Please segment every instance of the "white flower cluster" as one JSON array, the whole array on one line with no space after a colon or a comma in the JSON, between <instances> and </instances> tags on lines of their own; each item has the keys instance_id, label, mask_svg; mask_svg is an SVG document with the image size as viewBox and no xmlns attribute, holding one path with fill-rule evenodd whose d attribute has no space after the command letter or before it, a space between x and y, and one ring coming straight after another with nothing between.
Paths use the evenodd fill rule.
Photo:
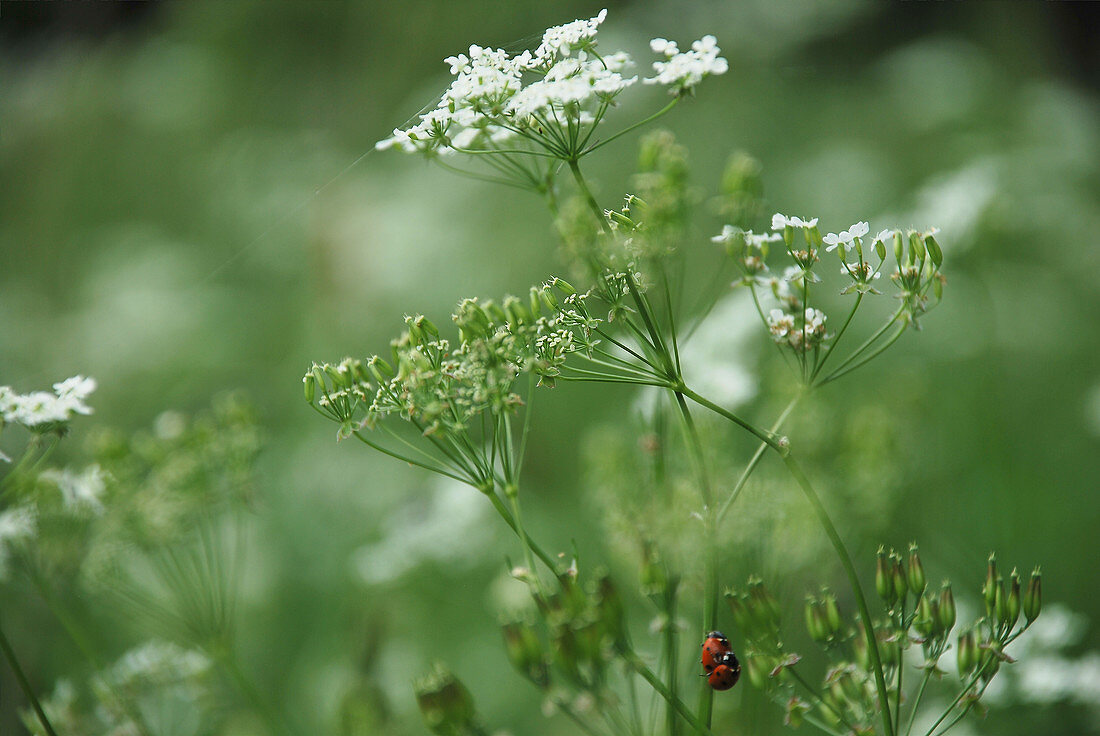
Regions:
<instances>
[{"instance_id":1,"label":"white flower cluster","mask_svg":"<svg viewBox=\"0 0 1100 736\"><path fill-rule=\"evenodd\" d=\"M49 469L42 472L39 478L57 486L61 493L63 506L69 511L87 511L97 515L105 511L101 497L105 491L107 475L98 464L92 464L79 474L67 469L61 470Z\"/></svg>"},{"instance_id":2,"label":"white flower cluster","mask_svg":"<svg viewBox=\"0 0 1100 736\"><path fill-rule=\"evenodd\" d=\"M826 332L826 315L820 310L808 307L799 315L788 313L781 309L771 309L766 321L773 338L777 343L786 344L797 351L806 351L821 344L828 336Z\"/></svg>"},{"instance_id":3,"label":"white flower cluster","mask_svg":"<svg viewBox=\"0 0 1100 736\"><path fill-rule=\"evenodd\" d=\"M8 568L7 563L11 549L35 536L37 524L37 518L34 508L25 504L20 506L8 509L0 513L0 580L6 579Z\"/></svg>"},{"instance_id":4,"label":"white flower cluster","mask_svg":"<svg viewBox=\"0 0 1100 736\"><path fill-rule=\"evenodd\" d=\"M650 46L653 52L666 55L666 60L654 62L655 77L644 80L646 84L661 84L671 87L670 93L682 94L696 86L706 76L724 74L728 69L728 61L719 55L720 51L716 38L712 35L708 35L692 43L691 51L681 52L675 42L660 38L651 40Z\"/></svg>"},{"instance_id":5,"label":"white flower cluster","mask_svg":"<svg viewBox=\"0 0 1100 736\"><path fill-rule=\"evenodd\" d=\"M88 415L92 413L92 409L86 405L85 400L96 388L96 380L78 375L53 385L54 393L38 391L23 395L14 392L10 386L0 386L0 416L4 423L18 423L30 428L40 428L44 426L68 421L76 414Z\"/></svg>"},{"instance_id":6,"label":"white flower cluster","mask_svg":"<svg viewBox=\"0 0 1100 736\"><path fill-rule=\"evenodd\" d=\"M515 147L532 145L561 158L576 155L617 95L637 81L637 76L623 76L633 63L629 55L622 52L604 55L595 54L598 28L606 17L605 9L596 16L547 29L534 53L528 50L512 57L505 50L471 46L468 53L446 58L454 80L433 109L421 115L419 121L410 127L394 130L391 136L375 144L378 150L394 148L408 152L444 154L473 150L490 151L506 142ZM668 61L657 62L658 76L645 82L673 85L678 94L698 83L706 75L723 73L727 68L712 35L694 43L692 51L680 55L674 44L664 46Z\"/></svg>"}]
</instances>

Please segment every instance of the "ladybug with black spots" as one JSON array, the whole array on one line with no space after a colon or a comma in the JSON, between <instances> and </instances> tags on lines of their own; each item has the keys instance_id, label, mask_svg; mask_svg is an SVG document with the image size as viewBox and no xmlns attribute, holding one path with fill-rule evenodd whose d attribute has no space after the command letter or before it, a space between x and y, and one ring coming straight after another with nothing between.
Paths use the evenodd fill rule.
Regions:
<instances>
[{"instance_id":1,"label":"ladybug with black spots","mask_svg":"<svg viewBox=\"0 0 1100 736\"><path fill-rule=\"evenodd\" d=\"M741 670L739 662L733 652L729 651L719 656L713 669L707 676L708 686L717 691L723 691L731 689L738 681Z\"/></svg>"},{"instance_id":2,"label":"ladybug with black spots","mask_svg":"<svg viewBox=\"0 0 1100 736\"><path fill-rule=\"evenodd\" d=\"M701 662L704 668L705 672L709 675L719 663L718 661L721 656L732 651L728 638L721 632L716 630L708 633L702 645Z\"/></svg>"}]
</instances>

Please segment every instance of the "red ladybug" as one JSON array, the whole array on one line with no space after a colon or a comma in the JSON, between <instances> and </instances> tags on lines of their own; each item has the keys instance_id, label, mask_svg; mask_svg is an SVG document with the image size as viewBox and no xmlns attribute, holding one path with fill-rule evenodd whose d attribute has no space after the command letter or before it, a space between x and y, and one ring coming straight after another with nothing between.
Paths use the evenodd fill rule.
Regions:
<instances>
[{"instance_id":1,"label":"red ladybug","mask_svg":"<svg viewBox=\"0 0 1100 736\"><path fill-rule=\"evenodd\" d=\"M717 663L708 676L708 683L713 690L724 691L732 688L738 681L741 670L739 662L733 652L726 652L719 657Z\"/></svg>"},{"instance_id":2,"label":"red ladybug","mask_svg":"<svg viewBox=\"0 0 1100 736\"><path fill-rule=\"evenodd\" d=\"M702 645L701 662L708 676L719 663L719 659L724 655L731 652L730 643L726 636L719 631L711 631L706 637Z\"/></svg>"}]
</instances>

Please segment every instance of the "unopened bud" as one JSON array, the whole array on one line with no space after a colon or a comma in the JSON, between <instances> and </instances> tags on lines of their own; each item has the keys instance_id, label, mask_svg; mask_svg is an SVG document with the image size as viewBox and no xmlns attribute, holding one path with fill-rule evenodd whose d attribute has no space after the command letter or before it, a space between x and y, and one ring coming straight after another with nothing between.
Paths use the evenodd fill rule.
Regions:
<instances>
[{"instance_id":1,"label":"unopened bud","mask_svg":"<svg viewBox=\"0 0 1100 736\"><path fill-rule=\"evenodd\" d=\"M1002 577L1001 579L999 576L994 586L994 607L993 611L996 621L1003 626L1007 624L1009 616L1008 615L1007 594Z\"/></svg>"},{"instance_id":2,"label":"unopened bud","mask_svg":"<svg viewBox=\"0 0 1100 736\"><path fill-rule=\"evenodd\" d=\"M938 616L941 630L945 633L950 631L956 622L957 614L956 606L952 591L950 584L945 584L940 596Z\"/></svg>"},{"instance_id":3,"label":"unopened bud","mask_svg":"<svg viewBox=\"0 0 1100 736\"><path fill-rule=\"evenodd\" d=\"M900 555L893 553L891 556L891 575L897 599L900 605L904 605L905 599L909 588L907 576L903 568Z\"/></svg>"},{"instance_id":4,"label":"unopened bud","mask_svg":"<svg viewBox=\"0 0 1100 736\"><path fill-rule=\"evenodd\" d=\"M987 615L993 616L996 599L998 575L996 565L995 554L991 554L989 558L988 565L987 577L982 589L982 593Z\"/></svg>"},{"instance_id":5,"label":"unopened bud","mask_svg":"<svg viewBox=\"0 0 1100 736\"><path fill-rule=\"evenodd\" d=\"M913 626L920 634L926 638L932 636L938 626L932 600L927 596L923 596L919 599L916 616L913 621Z\"/></svg>"},{"instance_id":6,"label":"unopened bud","mask_svg":"<svg viewBox=\"0 0 1100 736\"><path fill-rule=\"evenodd\" d=\"M503 625L502 631L505 642L506 651L510 661L520 674L529 679L540 688L546 688L549 683L549 675L541 642L533 629L526 624L519 621Z\"/></svg>"},{"instance_id":7,"label":"unopened bud","mask_svg":"<svg viewBox=\"0 0 1100 736\"><path fill-rule=\"evenodd\" d=\"M1029 625L1039 616L1042 604L1041 597L1041 569L1035 568L1031 575L1028 589L1023 600L1023 611Z\"/></svg>"},{"instance_id":8,"label":"unopened bud","mask_svg":"<svg viewBox=\"0 0 1100 736\"><path fill-rule=\"evenodd\" d=\"M305 400L309 403L313 403L315 396L317 382L315 377L312 372L305 374L303 379Z\"/></svg>"},{"instance_id":9,"label":"unopened bud","mask_svg":"<svg viewBox=\"0 0 1100 736\"><path fill-rule=\"evenodd\" d=\"M760 656L756 655L749 655L744 658L743 665L749 680L752 685L759 689L765 689L768 684L768 673L770 669Z\"/></svg>"},{"instance_id":10,"label":"unopened bud","mask_svg":"<svg viewBox=\"0 0 1100 736\"><path fill-rule=\"evenodd\" d=\"M808 596L805 605L805 618L807 629L814 641L823 642L828 639L828 634L827 625L821 603L817 599Z\"/></svg>"},{"instance_id":11,"label":"unopened bud","mask_svg":"<svg viewBox=\"0 0 1100 736\"><path fill-rule=\"evenodd\" d=\"M437 664L429 674L414 681L414 687L418 705L426 725L431 732L440 736L452 736L475 731L477 727L475 723L475 707L472 697L463 684L441 665Z\"/></svg>"},{"instance_id":12,"label":"unopened bud","mask_svg":"<svg viewBox=\"0 0 1100 736\"><path fill-rule=\"evenodd\" d=\"M1014 567L1010 575L1010 580L1006 603L1006 618L1005 623L1006 627L1010 629L1015 625L1018 620L1021 608L1021 585L1019 576L1017 571Z\"/></svg>"},{"instance_id":13,"label":"unopened bud","mask_svg":"<svg viewBox=\"0 0 1100 736\"><path fill-rule=\"evenodd\" d=\"M823 596L823 604L826 622L827 622L830 636L836 636L840 631L842 623L839 610L835 596L827 591Z\"/></svg>"},{"instance_id":14,"label":"unopened bud","mask_svg":"<svg viewBox=\"0 0 1100 736\"><path fill-rule=\"evenodd\" d=\"M926 586L926 577L916 544L911 544L909 550L909 555L907 569L907 580L909 587L915 595L920 595L924 590Z\"/></svg>"},{"instance_id":15,"label":"unopened bud","mask_svg":"<svg viewBox=\"0 0 1100 736\"><path fill-rule=\"evenodd\" d=\"M625 643L624 609L621 600L610 576L605 575L598 581L596 607L602 624L608 636L616 643Z\"/></svg>"},{"instance_id":16,"label":"unopened bud","mask_svg":"<svg viewBox=\"0 0 1100 736\"><path fill-rule=\"evenodd\" d=\"M884 547L879 547L877 554L875 582L877 592L881 599L886 603L887 607L892 607L896 599L896 595L891 577L889 564Z\"/></svg>"},{"instance_id":17,"label":"unopened bud","mask_svg":"<svg viewBox=\"0 0 1100 736\"><path fill-rule=\"evenodd\" d=\"M976 637L973 631L969 631L958 637L958 644L957 659L959 675L964 678L970 674L978 664L979 656Z\"/></svg>"}]
</instances>

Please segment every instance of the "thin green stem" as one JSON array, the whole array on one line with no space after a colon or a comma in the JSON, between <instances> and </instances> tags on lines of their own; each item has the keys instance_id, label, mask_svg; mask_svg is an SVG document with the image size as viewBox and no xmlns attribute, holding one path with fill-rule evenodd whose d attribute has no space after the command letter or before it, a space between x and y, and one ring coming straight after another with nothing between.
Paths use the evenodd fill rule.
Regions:
<instances>
[{"instance_id":1,"label":"thin green stem","mask_svg":"<svg viewBox=\"0 0 1100 736\"><path fill-rule=\"evenodd\" d=\"M905 736L909 736L912 730L915 720L919 705L922 699L926 687L932 675L932 668L926 668L914 700L912 704L905 732Z\"/></svg>"},{"instance_id":2,"label":"thin green stem","mask_svg":"<svg viewBox=\"0 0 1100 736\"><path fill-rule=\"evenodd\" d=\"M600 734L585 721L580 717L568 702L559 697L552 699L553 704L580 728L583 732L589 736L600 736Z\"/></svg>"},{"instance_id":3,"label":"thin green stem","mask_svg":"<svg viewBox=\"0 0 1100 736\"><path fill-rule=\"evenodd\" d=\"M678 697L678 653L676 633L677 585L670 585L664 596L664 604L665 624L663 633L664 637L664 645L665 665L669 691L674 698ZM678 736L680 723L675 710L671 703L666 703L666 720L667 732L669 736Z\"/></svg>"},{"instance_id":4,"label":"thin green stem","mask_svg":"<svg viewBox=\"0 0 1100 736\"><path fill-rule=\"evenodd\" d=\"M815 379L836 349L838 344L848 328L854 316L860 305L864 295L863 292L859 292L854 304L841 328L833 339L829 348L818 363L810 378L811 382Z\"/></svg>"},{"instance_id":5,"label":"thin green stem","mask_svg":"<svg viewBox=\"0 0 1100 736\"><path fill-rule=\"evenodd\" d=\"M492 489L485 493L490 500L494 508L511 529L519 536L520 532L518 525L508 509ZM548 554L533 540L527 537L527 544L535 555L541 560L551 573L557 574L557 565L555 560Z\"/></svg>"},{"instance_id":6,"label":"thin green stem","mask_svg":"<svg viewBox=\"0 0 1100 736\"><path fill-rule=\"evenodd\" d=\"M900 338L907 328L908 324L902 324L892 337L873 351L866 355L856 362L834 372L821 381L818 385L823 385L837 379L846 374L857 369L876 357L887 349Z\"/></svg>"},{"instance_id":7,"label":"thin green stem","mask_svg":"<svg viewBox=\"0 0 1100 736\"><path fill-rule=\"evenodd\" d=\"M648 667L634 651L624 647L619 650L625 661L634 671L645 679L657 693L669 703L692 727L697 733L703 736L713 736L710 731L687 707L679 698L674 696L665 685Z\"/></svg>"},{"instance_id":8,"label":"thin green stem","mask_svg":"<svg viewBox=\"0 0 1100 736\"><path fill-rule=\"evenodd\" d=\"M608 138L598 142L583 151L581 155L587 155L635 129L655 120L670 111L679 101L680 97L676 97L660 110L644 119L629 126Z\"/></svg>"},{"instance_id":9,"label":"thin green stem","mask_svg":"<svg viewBox=\"0 0 1100 736\"><path fill-rule=\"evenodd\" d=\"M858 606L860 617L864 627L868 650L873 668L877 693L882 710L885 736L891 736L895 734L882 663L872 619L857 572L844 543L811 483L795 459L788 453L784 458L785 464L809 501L826 533L834 547L846 573Z\"/></svg>"},{"instance_id":10,"label":"thin green stem","mask_svg":"<svg viewBox=\"0 0 1100 736\"><path fill-rule=\"evenodd\" d=\"M848 356L834 372L833 376L856 359L888 330L898 319L904 311L904 306L898 309L887 322L882 325L877 331L868 338ZM830 376L819 383L820 385L832 379Z\"/></svg>"},{"instance_id":11,"label":"thin green stem","mask_svg":"<svg viewBox=\"0 0 1100 736\"><path fill-rule=\"evenodd\" d=\"M35 713L44 730L48 736L58 736L44 711L17 659L13 650L1 626L0 628L0 647L12 670L20 687Z\"/></svg>"},{"instance_id":12,"label":"thin green stem","mask_svg":"<svg viewBox=\"0 0 1100 736\"><path fill-rule=\"evenodd\" d=\"M573 175L579 189L593 213L597 221L598 226L601 232L606 232L605 219L603 212L596 201L580 169L576 158L572 158L566 161Z\"/></svg>"},{"instance_id":13,"label":"thin green stem","mask_svg":"<svg viewBox=\"0 0 1100 736\"><path fill-rule=\"evenodd\" d=\"M782 455L787 455L790 450L779 443L780 438L773 432L760 429L726 409L705 398L684 385L680 385L675 388L687 398L715 412L745 429Z\"/></svg>"},{"instance_id":14,"label":"thin green stem","mask_svg":"<svg viewBox=\"0 0 1100 736\"><path fill-rule=\"evenodd\" d=\"M797 672L796 667L788 667L784 670L791 675L804 689L822 705L832 712L849 730L849 732L856 733L856 729L850 724L841 711L831 704Z\"/></svg>"},{"instance_id":15,"label":"thin green stem","mask_svg":"<svg viewBox=\"0 0 1100 736\"><path fill-rule=\"evenodd\" d=\"M715 527L720 526L723 519L739 496L750 476L762 458L768 446L767 442L762 442L757 449L726 499L715 515ZM773 434L778 432L781 427L803 396L802 391L791 400L770 429Z\"/></svg>"}]
</instances>

